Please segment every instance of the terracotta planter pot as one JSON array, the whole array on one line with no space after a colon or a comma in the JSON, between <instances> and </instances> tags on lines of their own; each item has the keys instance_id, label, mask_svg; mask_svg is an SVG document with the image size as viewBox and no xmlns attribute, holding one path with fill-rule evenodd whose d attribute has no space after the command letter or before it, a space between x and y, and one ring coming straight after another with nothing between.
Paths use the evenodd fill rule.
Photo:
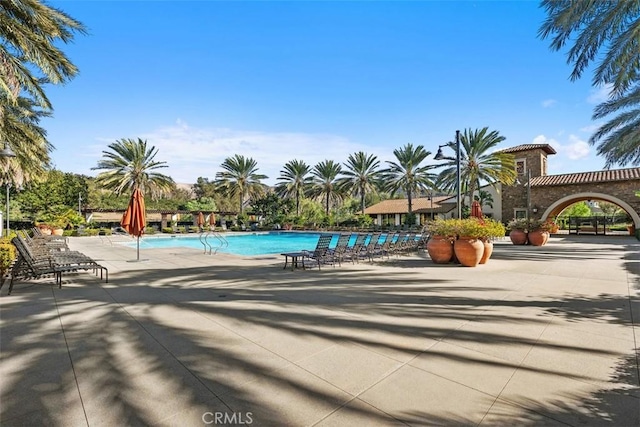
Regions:
<instances>
[{"instance_id":1,"label":"terracotta planter pot","mask_svg":"<svg viewBox=\"0 0 640 427\"><path fill-rule=\"evenodd\" d=\"M461 265L469 267L474 267L478 265L484 254L484 245L482 241L476 238L472 238L461 236L454 243L454 251L457 258Z\"/></svg>"},{"instance_id":2,"label":"terracotta planter pot","mask_svg":"<svg viewBox=\"0 0 640 427\"><path fill-rule=\"evenodd\" d=\"M527 237L528 237L526 232L522 230L515 229L510 232L509 236L511 240L514 245L523 245L527 243Z\"/></svg>"},{"instance_id":3,"label":"terracotta planter pot","mask_svg":"<svg viewBox=\"0 0 640 427\"><path fill-rule=\"evenodd\" d=\"M483 239L482 241L484 248L483 256L480 260L479 264L484 264L487 262L491 255L493 251L493 243L492 241L487 239L487 240Z\"/></svg>"},{"instance_id":4,"label":"terracotta planter pot","mask_svg":"<svg viewBox=\"0 0 640 427\"><path fill-rule=\"evenodd\" d=\"M58 229L53 229L51 232L52 235L61 236L63 235L64 230L61 228L56 228Z\"/></svg>"},{"instance_id":5,"label":"terracotta planter pot","mask_svg":"<svg viewBox=\"0 0 640 427\"><path fill-rule=\"evenodd\" d=\"M432 236L429 240L427 244L427 251L430 257L434 263L441 264L445 264L451 262L454 252L452 239L450 237L442 236Z\"/></svg>"},{"instance_id":6,"label":"terracotta planter pot","mask_svg":"<svg viewBox=\"0 0 640 427\"><path fill-rule=\"evenodd\" d=\"M529 243L534 246L541 246L545 244L549 237L549 233L546 231L537 230L533 231L530 231L528 234Z\"/></svg>"}]
</instances>

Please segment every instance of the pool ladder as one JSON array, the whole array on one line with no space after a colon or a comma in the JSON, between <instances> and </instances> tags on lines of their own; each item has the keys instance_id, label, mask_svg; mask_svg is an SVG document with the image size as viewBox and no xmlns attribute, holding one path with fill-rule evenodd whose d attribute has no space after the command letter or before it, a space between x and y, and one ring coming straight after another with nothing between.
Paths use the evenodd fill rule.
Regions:
<instances>
[{"instance_id":1,"label":"pool ladder","mask_svg":"<svg viewBox=\"0 0 640 427\"><path fill-rule=\"evenodd\" d=\"M228 247L228 242L224 236L217 232L213 231L209 231L205 232L201 232L199 237L201 242L203 245L205 254L216 254L218 250L224 247ZM216 239L217 243L212 245L208 240L210 237Z\"/></svg>"}]
</instances>

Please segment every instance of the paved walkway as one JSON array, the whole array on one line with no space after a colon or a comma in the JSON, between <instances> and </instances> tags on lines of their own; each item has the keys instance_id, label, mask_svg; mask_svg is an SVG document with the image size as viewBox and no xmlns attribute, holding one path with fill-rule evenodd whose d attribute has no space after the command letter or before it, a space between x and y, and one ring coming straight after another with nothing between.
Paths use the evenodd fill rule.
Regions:
<instances>
[{"instance_id":1,"label":"paved walkway","mask_svg":"<svg viewBox=\"0 0 640 427\"><path fill-rule=\"evenodd\" d=\"M6 284L1 291L0 425L7 426L155 425L159 426L243 425L274 426L480 425L485 426L562 425L640 426L640 393L638 360L640 305L640 242L628 237L567 236L554 238L544 247L519 247L500 241L489 264L475 268L435 265L423 254L321 270L283 270L282 256L249 257L211 256L189 249L142 250L140 255L148 261L135 262L135 249L120 247L103 238L73 238L70 245L109 266L111 283L105 284L88 272L66 277L62 290L51 286L51 281L18 283L9 297Z\"/></svg>"}]
</instances>

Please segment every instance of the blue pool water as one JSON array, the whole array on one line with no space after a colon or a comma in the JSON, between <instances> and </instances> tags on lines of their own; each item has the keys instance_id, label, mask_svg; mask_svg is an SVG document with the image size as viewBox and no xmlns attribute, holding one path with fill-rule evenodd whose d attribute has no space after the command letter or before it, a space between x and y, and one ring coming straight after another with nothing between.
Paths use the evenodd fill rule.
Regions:
<instances>
[{"instance_id":1,"label":"blue pool water","mask_svg":"<svg viewBox=\"0 0 640 427\"><path fill-rule=\"evenodd\" d=\"M253 255L276 254L306 250L313 250L316 246L321 233L281 232L267 232L269 233L223 234L228 243L228 247L220 247L217 251L239 255ZM205 248L200 240L199 234L191 236L159 237L143 237L140 241L140 249L163 248L175 248L179 247L200 249L204 251ZM218 240L210 234L207 239L214 249L220 246ZM338 235L333 237L332 246L337 243ZM136 247L136 242L125 244L130 247Z\"/></svg>"}]
</instances>

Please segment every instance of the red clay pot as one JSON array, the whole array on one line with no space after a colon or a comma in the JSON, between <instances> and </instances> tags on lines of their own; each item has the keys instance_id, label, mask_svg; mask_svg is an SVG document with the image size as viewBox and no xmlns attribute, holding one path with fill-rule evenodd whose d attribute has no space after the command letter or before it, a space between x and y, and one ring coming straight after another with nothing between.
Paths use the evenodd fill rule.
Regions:
<instances>
[{"instance_id":1,"label":"red clay pot","mask_svg":"<svg viewBox=\"0 0 640 427\"><path fill-rule=\"evenodd\" d=\"M514 245L523 245L527 243L527 234L526 232L522 230L515 229L510 232L509 236L511 240Z\"/></svg>"},{"instance_id":2,"label":"red clay pot","mask_svg":"<svg viewBox=\"0 0 640 427\"><path fill-rule=\"evenodd\" d=\"M491 255L493 251L493 243L492 241L487 239L483 239L482 241L484 248L483 256L480 260L479 264L484 264L487 262Z\"/></svg>"},{"instance_id":3,"label":"red clay pot","mask_svg":"<svg viewBox=\"0 0 640 427\"><path fill-rule=\"evenodd\" d=\"M469 267L474 267L478 265L484 253L484 245L482 241L477 238L472 238L461 236L454 243L454 249L455 255L461 265Z\"/></svg>"},{"instance_id":4,"label":"red clay pot","mask_svg":"<svg viewBox=\"0 0 640 427\"><path fill-rule=\"evenodd\" d=\"M534 246L541 246L545 244L549 237L549 233L545 231L537 230L533 231L530 231L528 234L529 243Z\"/></svg>"},{"instance_id":5,"label":"red clay pot","mask_svg":"<svg viewBox=\"0 0 640 427\"><path fill-rule=\"evenodd\" d=\"M452 239L450 237L442 236L432 236L429 240L427 244L427 251L430 257L434 263L441 264L445 264L451 262L454 254L453 243Z\"/></svg>"}]
</instances>

